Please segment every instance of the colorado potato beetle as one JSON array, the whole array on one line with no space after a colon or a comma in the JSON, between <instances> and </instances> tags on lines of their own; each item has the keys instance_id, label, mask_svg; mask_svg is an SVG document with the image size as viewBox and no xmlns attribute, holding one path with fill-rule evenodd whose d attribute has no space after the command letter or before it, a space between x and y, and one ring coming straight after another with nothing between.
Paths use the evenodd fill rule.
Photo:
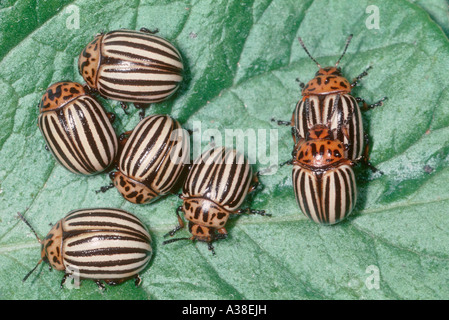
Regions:
<instances>
[{"instance_id":1,"label":"colorado potato beetle","mask_svg":"<svg viewBox=\"0 0 449 320\"><path fill-rule=\"evenodd\" d=\"M145 118L138 123L134 130L124 133L121 137L123 146L119 153L116 171L110 173L112 184L99 190L104 191L115 186L126 200L138 204L144 204L172 191L183 172L184 166L190 162L189 133L182 128L178 121L167 115L153 115Z\"/></svg>"},{"instance_id":2,"label":"colorado potato beetle","mask_svg":"<svg viewBox=\"0 0 449 320\"><path fill-rule=\"evenodd\" d=\"M59 163L72 172L79 174L90 175L102 172L112 164L118 151L118 140L111 122L111 115L106 113L104 109L93 97L89 95L81 84L74 82L67 81L54 83L47 89L39 104L38 126L46 142L48 148Z\"/></svg>"},{"instance_id":3,"label":"colorado potato beetle","mask_svg":"<svg viewBox=\"0 0 449 320\"><path fill-rule=\"evenodd\" d=\"M136 286L140 284L141 280L139 274L147 265L152 255L151 238L146 227L135 215L123 210L111 208L91 208L71 211L54 225L48 234L44 239L40 239L36 232L26 219L19 212L19 217L30 227L41 245L41 258L37 264L23 279L24 282L42 262L48 262L51 268L66 272L61 282L61 288L68 277L78 280L87 279L94 280L100 288L104 288L103 281L109 285L115 285L134 277Z\"/></svg>"},{"instance_id":4,"label":"colorado potato beetle","mask_svg":"<svg viewBox=\"0 0 449 320\"><path fill-rule=\"evenodd\" d=\"M352 211L356 203L357 197L357 189L355 177L352 167L356 162L345 158L345 148L348 148L341 141L335 138L336 130L330 130L328 126L316 125L313 129L308 132L305 139L301 139L296 145L293 153L294 157L289 163L293 164L292 179L296 200L303 213L310 219L317 223L324 224L335 224L347 217Z\"/></svg>"},{"instance_id":5,"label":"colorado potato beetle","mask_svg":"<svg viewBox=\"0 0 449 320\"><path fill-rule=\"evenodd\" d=\"M297 104L292 115L291 121L278 121L278 124L284 124L292 127L292 133L295 143L306 136L307 132L314 126L318 124L327 125L330 123L329 129L332 130L338 127L337 121L341 118L345 126L346 132L336 132L336 138L347 145L346 156L350 159L356 159L362 156L365 150L368 139L367 135L364 133L363 124L359 102L363 102L363 109L366 110L382 105L386 97L373 104L369 105L361 98L356 98L351 95L351 91L367 73L371 67L368 68L350 83L342 74L341 69L338 65L345 54L352 38L351 34L347 39L345 47L342 54L334 66L326 67L322 67L311 55L304 44L301 38L298 38L301 45L307 54L317 65L319 69L316 73L314 78L306 84L302 83L300 85L302 89L302 98Z\"/></svg>"},{"instance_id":6,"label":"colorado potato beetle","mask_svg":"<svg viewBox=\"0 0 449 320\"><path fill-rule=\"evenodd\" d=\"M215 254L212 242L227 237L226 223L231 214L254 214L267 215L264 210L244 209L239 209L249 192L254 191L258 184L257 174L253 175L252 168L245 157L234 149L222 147L212 147L197 158L189 169L188 175L184 183L180 197L183 201L183 205L177 208L176 213L179 225L164 236L173 236L176 232L184 227L184 223L179 213L182 212L188 221L188 228L192 236L188 238L178 238L164 241L165 244L180 240L195 240L206 242L210 250Z\"/></svg>"},{"instance_id":7,"label":"colorado potato beetle","mask_svg":"<svg viewBox=\"0 0 449 320\"><path fill-rule=\"evenodd\" d=\"M179 51L168 41L155 35L147 29L143 28L139 32L131 30L116 30L103 34L98 34L85 48L79 56L78 65L79 71L89 87L104 97L122 102L132 102L136 107L143 108L149 104L165 100L177 90L183 77L183 62ZM127 106L122 103L123 108Z\"/></svg>"}]
</instances>

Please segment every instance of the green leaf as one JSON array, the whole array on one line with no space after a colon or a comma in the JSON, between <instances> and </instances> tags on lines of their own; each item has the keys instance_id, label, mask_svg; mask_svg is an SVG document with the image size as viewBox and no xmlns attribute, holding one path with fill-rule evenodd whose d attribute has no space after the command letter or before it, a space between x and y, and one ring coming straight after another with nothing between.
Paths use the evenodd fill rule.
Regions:
<instances>
[{"instance_id":1,"label":"green leaf","mask_svg":"<svg viewBox=\"0 0 449 320\"><path fill-rule=\"evenodd\" d=\"M447 24L423 4L406 1L292 1L280 0L228 1L36 1L0 1L0 208L0 299L447 299L449 295L449 238L448 233L449 181L449 44L446 36ZM352 93L371 102L389 96L383 106L364 113L364 123L371 140L371 160L385 175L374 174L362 166L357 169L359 199L356 210L346 221L334 226L320 226L308 220L297 207L291 183L291 167L285 166L259 178L265 187L253 197L252 207L267 210L273 217L251 216L234 217L227 225L229 237L214 244L216 255L212 255L205 244L182 241L163 246L163 235L177 224L175 208L181 204L177 196L168 196L153 204L138 206L124 201L115 190L96 195L95 190L110 183L107 174L90 177L77 176L62 168L44 148L44 141L36 125L38 112L37 104L46 87L54 82L67 79L81 82L76 63L78 54L96 33L121 28L138 29L143 26L152 29L159 28L159 34L172 41L179 48L186 62L186 79L174 98L147 109L147 114L168 113L180 120L187 129L198 128L195 141L206 147L213 131L223 140L238 129L255 134L259 143L265 137L271 162L252 152L246 154L256 160L255 169L260 170L290 159L293 142L288 128L277 126L270 118L288 120L301 93L296 78L307 81L313 77L316 67L299 45L297 37L302 36L312 55L323 65L333 65L341 53L347 36L353 32L354 37L340 65L345 76L351 80L371 65L372 69ZM45 236L51 225L72 210L100 206L118 207L133 212L148 225L154 241L154 255L138 289L129 281L100 293L93 281L83 281L79 289L59 288L62 272L50 271L43 265L23 284L22 279L40 258L40 246L27 226L17 218L17 212L23 212L41 236ZM118 102L103 100L105 108L116 113L115 127L118 133L132 129L139 120L138 111L131 106L129 116L122 111ZM379 9L379 29L368 29L366 21L373 13L366 8L372 4ZM79 10L79 29L71 29L74 15ZM275 135L270 146L270 131ZM178 232L187 237L188 230Z\"/></svg>"}]
</instances>

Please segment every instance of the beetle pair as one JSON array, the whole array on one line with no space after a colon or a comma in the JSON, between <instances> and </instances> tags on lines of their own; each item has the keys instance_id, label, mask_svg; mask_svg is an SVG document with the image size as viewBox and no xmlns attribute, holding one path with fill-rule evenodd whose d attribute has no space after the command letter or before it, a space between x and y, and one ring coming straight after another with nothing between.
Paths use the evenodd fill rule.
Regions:
<instances>
[{"instance_id":1,"label":"beetle pair","mask_svg":"<svg viewBox=\"0 0 449 320\"><path fill-rule=\"evenodd\" d=\"M98 92L102 97L133 103L138 107L168 99L177 89L182 79L183 65L181 56L177 49L169 42L152 34L146 29L141 29L141 32L126 30L119 30L97 35L93 41L87 45L80 55L78 63L79 71L86 82L86 87L71 81L55 83L48 88L39 105L40 111L38 125L50 150L60 164L75 173L90 175L102 172L112 164L118 151L118 142L111 123L113 116L106 113L101 105L91 96L91 92Z\"/></svg>"},{"instance_id":2,"label":"beetle pair","mask_svg":"<svg viewBox=\"0 0 449 320\"><path fill-rule=\"evenodd\" d=\"M338 66L347 49L352 38L351 34L347 40L343 53L337 61L335 66L322 68L320 64L310 55L301 38L299 40L306 53L317 65L319 69L314 78L306 84L301 83L302 93L302 99L297 103L290 122L278 120L278 124L284 124L292 127L292 134L295 145L293 153L293 159L285 163L293 164L292 180L297 202L303 213L315 222L325 224L335 224L349 215L355 206L357 195L356 181L352 166L356 163L361 161L368 165L373 171L377 171L368 160L368 137L364 132L361 111L357 102L362 102L365 109L369 109L382 105L386 97L369 106L362 98L354 98L351 94L351 90L367 73L368 68L351 83L341 75L341 70Z\"/></svg>"},{"instance_id":3,"label":"beetle pair","mask_svg":"<svg viewBox=\"0 0 449 320\"><path fill-rule=\"evenodd\" d=\"M264 210L239 209L248 193L255 190L258 184L258 174L253 175L251 167L245 157L234 149L215 147L207 151L197 158L189 168L180 198L184 200L183 206L179 207L176 212L179 225L168 234L172 235L185 225L178 213L182 211L189 222L189 230L192 234L191 240L197 240L206 242L213 253L212 241L227 237L225 226L227 220L231 214L240 214L245 213L266 215ZM109 175L114 182L110 185L102 188L98 191L104 192L115 186L125 199L136 204L145 204L172 191L183 175L190 158L189 135L176 120L166 115L154 115L142 119L134 130L126 133L121 140L124 144L121 149L117 164L117 170ZM170 240L165 243L174 241Z\"/></svg>"}]
</instances>

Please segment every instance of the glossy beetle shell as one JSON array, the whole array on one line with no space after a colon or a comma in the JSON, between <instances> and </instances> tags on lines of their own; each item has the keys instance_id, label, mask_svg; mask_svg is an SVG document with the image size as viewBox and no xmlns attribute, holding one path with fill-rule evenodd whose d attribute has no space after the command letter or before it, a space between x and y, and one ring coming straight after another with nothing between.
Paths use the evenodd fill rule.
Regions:
<instances>
[{"instance_id":1,"label":"glossy beetle shell","mask_svg":"<svg viewBox=\"0 0 449 320\"><path fill-rule=\"evenodd\" d=\"M352 38L352 34L347 40L345 48L335 66L323 67L312 57L306 48L301 39L299 39L302 46L311 59L318 65L319 69L316 73L314 78L307 83L302 89L302 98L297 104L293 113L291 123L293 129L293 137L295 144L301 139L306 138L307 132L317 125L323 125L328 126L331 130L335 129L346 128L345 132L338 132L336 138L349 147L345 152L346 157L350 159L356 159L361 156L364 150L364 131L360 108L356 99L350 94L353 86L346 78L342 76L341 69L337 67L347 48Z\"/></svg>"},{"instance_id":2,"label":"glossy beetle shell","mask_svg":"<svg viewBox=\"0 0 449 320\"><path fill-rule=\"evenodd\" d=\"M56 223L42 242L41 258L57 270L65 270L66 274L77 279L83 279L102 280L109 284L116 284L137 276L147 265L152 255L151 238L145 225L134 215L124 210L109 208L91 208L71 211L68 215Z\"/></svg>"},{"instance_id":3,"label":"glossy beetle shell","mask_svg":"<svg viewBox=\"0 0 449 320\"><path fill-rule=\"evenodd\" d=\"M292 125L295 131L294 136L295 143L302 138L306 138L307 134L317 125L324 125L328 127L332 130L338 130L335 137L349 147L345 151L345 157L353 160L358 158L363 154L364 148L364 131L361 111L354 97L348 94L334 93L325 95L312 95L303 97L298 103L295 108L292 117ZM338 129L342 127L346 129L343 131Z\"/></svg>"},{"instance_id":4,"label":"glossy beetle shell","mask_svg":"<svg viewBox=\"0 0 449 320\"><path fill-rule=\"evenodd\" d=\"M187 131L182 128L178 121L167 115L157 115L153 116L149 116L140 121L126 141L120 153L117 165L118 171L111 174L115 186L125 199L131 202L139 204L147 203L160 196L169 193L176 184L182 173L185 165L189 163L190 156L189 141L189 135Z\"/></svg>"},{"instance_id":5,"label":"glossy beetle shell","mask_svg":"<svg viewBox=\"0 0 449 320\"><path fill-rule=\"evenodd\" d=\"M58 82L50 86L42 97L39 107L38 125L49 149L58 162L73 173L88 175L95 174L103 171L113 163L118 150L118 140L109 118L103 108L94 98L87 94L82 86L78 83L66 81L67 82Z\"/></svg>"},{"instance_id":6,"label":"glossy beetle shell","mask_svg":"<svg viewBox=\"0 0 449 320\"><path fill-rule=\"evenodd\" d=\"M179 51L167 40L149 33L123 29L97 35L86 47L79 56L78 67L80 73L91 88L98 91L104 97L116 100L141 104L147 104L162 101L171 96L178 88L183 76L183 63Z\"/></svg>"},{"instance_id":7,"label":"glossy beetle shell","mask_svg":"<svg viewBox=\"0 0 449 320\"><path fill-rule=\"evenodd\" d=\"M230 215L237 210L245 199L249 190L253 176L252 170L246 158L235 150L223 147L215 147L205 152L198 158L194 162L189 171L189 173L184 184L182 193L183 203L182 210L187 220L191 222L189 229L194 235L196 239L208 242L212 240L211 236L215 231L224 227Z\"/></svg>"},{"instance_id":8,"label":"glossy beetle shell","mask_svg":"<svg viewBox=\"0 0 449 320\"><path fill-rule=\"evenodd\" d=\"M322 224L335 224L347 217L352 211L356 203L357 195L357 187L351 161L344 157L344 144L338 140L330 140L331 133L326 133L327 129L318 126L318 130L314 131L310 134L313 138L309 140L301 140L296 147L293 162L292 180L296 199L299 206L304 214L313 221Z\"/></svg>"}]
</instances>

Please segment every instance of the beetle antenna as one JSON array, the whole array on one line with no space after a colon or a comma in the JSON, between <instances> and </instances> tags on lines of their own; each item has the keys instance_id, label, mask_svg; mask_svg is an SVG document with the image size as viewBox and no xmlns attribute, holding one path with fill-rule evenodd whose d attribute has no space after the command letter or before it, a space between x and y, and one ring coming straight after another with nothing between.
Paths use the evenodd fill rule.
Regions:
<instances>
[{"instance_id":1,"label":"beetle antenna","mask_svg":"<svg viewBox=\"0 0 449 320\"><path fill-rule=\"evenodd\" d=\"M22 214L19 212L18 211L18 215L21 220L27 224L27 225L32 231L37 239L39 243L42 243L42 241L39 237L36 231L35 230Z\"/></svg>"},{"instance_id":2,"label":"beetle antenna","mask_svg":"<svg viewBox=\"0 0 449 320\"><path fill-rule=\"evenodd\" d=\"M346 44L344 50L342 54L338 60L335 65L335 67L337 67L341 60L343 56L344 56L349 45L353 36L353 34L350 34L346 41Z\"/></svg>"},{"instance_id":3,"label":"beetle antenna","mask_svg":"<svg viewBox=\"0 0 449 320\"><path fill-rule=\"evenodd\" d=\"M41 263L44 260L40 259L34 268L26 274L26 275L22 280L22 282L25 282L28 278L36 269Z\"/></svg>"},{"instance_id":4,"label":"beetle antenna","mask_svg":"<svg viewBox=\"0 0 449 320\"><path fill-rule=\"evenodd\" d=\"M321 68L321 66L312 56L309 52L305 45L304 44L301 38L302 37L298 37L298 39L301 45L309 57L316 63L319 68Z\"/></svg>"}]
</instances>

